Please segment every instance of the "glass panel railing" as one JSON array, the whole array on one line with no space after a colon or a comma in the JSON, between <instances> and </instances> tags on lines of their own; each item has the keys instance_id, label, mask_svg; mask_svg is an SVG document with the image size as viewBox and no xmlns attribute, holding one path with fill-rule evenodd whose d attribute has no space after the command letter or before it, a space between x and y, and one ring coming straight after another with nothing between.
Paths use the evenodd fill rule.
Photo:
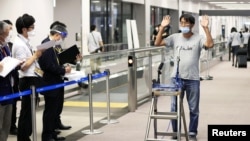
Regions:
<instances>
[{"instance_id":1,"label":"glass panel railing","mask_svg":"<svg viewBox=\"0 0 250 141\"><path fill-rule=\"evenodd\" d=\"M135 49L130 50L126 49L117 49L115 46L115 51L108 51L89 55L85 55L81 63L81 69L86 75L92 73L90 59L95 60L96 58L100 58L100 63L99 67L101 72L107 69L110 71L110 84L109 84L112 102L120 102L128 104L128 98L130 94L129 88L130 89L128 81L129 79L128 55L134 53L135 57L136 67L136 78L134 79L136 82L136 88L135 92L137 101L140 101L151 96L150 89L152 85L152 79L158 79L158 67L163 60L164 64L160 80L163 83L169 83L174 61L172 48L166 49L163 47L155 47ZM99 93L105 93L106 89L105 84L105 78L101 78L97 80L93 80L92 89L93 95L95 95L93 101L105 101L105 95ZM212 58L220 57L220 56L225 54L227 51L224 45L224 41L219 43L215 43L214 49L211 49ZM87 100L87 98L84 99Z\"/></svg>"}]
</instances>

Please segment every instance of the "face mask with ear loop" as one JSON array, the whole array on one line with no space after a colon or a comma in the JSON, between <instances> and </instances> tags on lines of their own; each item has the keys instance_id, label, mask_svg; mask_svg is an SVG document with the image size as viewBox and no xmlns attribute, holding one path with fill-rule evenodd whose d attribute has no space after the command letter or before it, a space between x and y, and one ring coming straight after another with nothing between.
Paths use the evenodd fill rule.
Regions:
<instances>
[{"instance_id":1,"label":"face mask with ear loop","mask_svg":"<svg viewBox=\"0 0 250 141\"><path fill-rule=\"evenodd\" d=\"M9 35L5 38L5 42L8 43L10 42L12 36L11 36L9 32Z\"/></svg>"},{"instance_id":2,"label":"face mask with ear loop","mask_svg":"<svg viewBox=\"0 0 250 141\"><path fill-rule=\"evenodd\" d=\"M190 32L190 28L188 27L180 27L181 32L185 34L185 33L189 33Z\"/></svg>"},{"instance_id":3,"label":"face mask with ear loop","mask_svg":"<svg viewBox=\"0 0 250 141\"><path fill-rule=\"evenodd\" d=\"M61 45L61 44L63 41L61 37L59 41L58 39L55 43L57 45Z\"/></svg>"},{"instance_id":4,"label":"face mask with ear loop","mask_svg":"<svg viewBox=\"0 0 250 141\"><path fill-rule=\"evenodd\" d=\"M11 31L10 29L9 34L5 39L5 42L9 43L11 40L13 33L12 29Z\"/></svg>"},{"instance_id":5,"label":"face mask with ear loop","mask_svg":"<svg viewBox=\"0 0 250 141\"><path fill-rule=\"evenodd\" d=\"M9 43L9 39L8 36L4 38L4 41L0 41L0 46L3 46L7 45L8 41ZM1 38L3 39L2 36Z\"/></svg>"},{"instance_id":6,"label":"face mask with ear loop","mask_svg":"<svg viewBox=\"0 0 250 141\"><path fill-rule=\"evenodd\" d=\"M35 36L35 32L36 31L32 30L27 32L29 38L30 37L34 37Z\"/></svg>"},{"instance_id":7,"label":"face mask with ear loop","mask_svg":"<svg viewBox=\"0 0 250 141\"><path fill-rule=\"evenodd\" d=\"M64 40L63 39L67 37L67 32L63 32L56 30L52 30L55 31L59 33L61 37L60 40L56 41L56 45L62 45L62 44Z\"/></svg>"}]
</instances>

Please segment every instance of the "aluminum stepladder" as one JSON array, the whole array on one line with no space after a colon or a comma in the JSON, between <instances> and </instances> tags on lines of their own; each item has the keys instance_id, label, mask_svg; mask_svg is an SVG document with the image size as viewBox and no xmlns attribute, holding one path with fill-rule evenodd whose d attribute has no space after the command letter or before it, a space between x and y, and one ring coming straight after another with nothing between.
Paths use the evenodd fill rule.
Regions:
<instances>
[{"instance_id":1,"label":"aluminum stepladder","mask_svg":"<svg viewBox=\"0 0 250 141\"><path fill-rule=\"evenodd\" d=\"M179 141L181 140L181 136L185 136L186 140L187 141L189 141L185 117L184 109L182 99L181 100L182 83L181 79L179 77L179 71L180 53L181 47L179 50L179 54L177 57L177 66L176 75L174 79L174 84L166 85L164 85L160 84L160 79L159 75L161 74L160 68L162 68L163 64L160 64L160 66L158 69L158 79L157 81L153 81L153 86L151 87L155 90L152 90L152 98L148 120L146 131L146 133L144 141ZM160 96L175 96L176 100L176 112L159 112L157 109L157 98ZM177 121L177 132L167 132L159 131L158 133L157 126L157 120L159 119L172 120L176 119ZM149 133L151 124L151 120L154 120L154 138L149 138ZM176 135L177 139L162 139L156 138L159 136L170 136L172 137ZM181 116L183 120L184 130L184 134L181 133Z\"/></svg>"},{"instance_id":2,"label":"aluminum stepladder","mask_svg":"<svg viewBox=\"0 0 250 141\"><path fill-rule=\"evenodd\" d=\"M152 99L150 109L147 126L146 131L145 141L179 141L181 140L181 136L185 136L186 140L187 141L189 141L188 136L187 128L185 119L185 115L184 110L183 103L180 97L181 93L181 89L175 90L174 90L171 88L165 88L163 89L157 89L152 92ZM175 112L159 112L157 109L157 98L160 96L176 96L177 102L177 111ZM171 120L176 119L177 121L177 132L158 131L157 126L157 121L158 119L165 120ZM153 120L154 130L154 138L149 138L149 133L152 120ZM181 119L183 120L184 132L185 133L181 133ZM159 139L158 136L169 136L171 137L168 139ZM178 137L176 138L178 139L170 139L174 136Z\"/></svg>"}]
</instances>

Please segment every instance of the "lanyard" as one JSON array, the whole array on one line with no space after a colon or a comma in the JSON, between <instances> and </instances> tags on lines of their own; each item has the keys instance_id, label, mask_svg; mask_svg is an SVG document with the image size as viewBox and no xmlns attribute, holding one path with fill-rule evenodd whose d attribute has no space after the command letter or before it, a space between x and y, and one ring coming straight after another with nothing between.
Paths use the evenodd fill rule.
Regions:
<instances>
[{"instance_id":1,"label":"lanyard","mask_svg":"<svg viewBox=\"0 0 250 141\"><path fill-rule=\"evenodd\" d=\"M17 36L23 41L31 52L32 56L33 55L32 46L28 43L29 42L25 40L24 37L18 34Z\"/></svg>"},{"instance_id":2,"label":"lanyard","mask_svg":"<svg viewBox=\"0 0 250 141\"><path fill-rule=\"evenodd\" d=\"M58 65L60 65L59 61L58 56L55 50L56 50L54 46L53 49Z\"/></svg>"}]
</instances>

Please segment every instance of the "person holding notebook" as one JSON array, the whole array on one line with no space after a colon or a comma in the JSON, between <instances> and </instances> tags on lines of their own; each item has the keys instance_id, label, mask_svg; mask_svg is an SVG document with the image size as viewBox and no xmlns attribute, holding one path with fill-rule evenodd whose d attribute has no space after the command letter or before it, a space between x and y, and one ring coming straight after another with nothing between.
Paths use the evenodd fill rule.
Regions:
<instances>
[{"instance_id":1,"label":"person holding notebook","mask_svg":"<svg viewBox=\"0 0 250 141\"><path fill-rule=\"evenodd\" d=\"M22 99L18 98L13 99L12 110L11 125L10 132L8 132L12 135L17 135L17 128L16 124L17 120L17 101ZM13 88L13 92L15 93L19 92L19 88L18 86L19 82L18 69L15 69L14 72L13 76L13 80L14 80L12 88ZM11 33L12 33L13 24L12 23L10 20L2 20L9 25L10 29L9 39L11 39L12 35ZM12 45L14 44L10 41L8 41L8 44L7 42L9 49L10 47L10 52L12 49Z\"/></svg>"},{"instance_id":2,"label":"person holding notebook","mask_svg":"<svg viewBox=\"0 0 250 141\"><path fill-rule=\"evenodd\" d=\"M43 75L44 85L53 85L57 84L64 83L64 79L63 77L66 73L70 73L71 71L71 66L69 65L64 66L60 64L60 62L58 58L58 53L61 51L55 46L60 44L63 39L66 38L67 32L66 28L60 25L55 25L50 31L50 36L45 39L41 42L44 43L52 40L56 40L56 45L46 50L43 54L39 59L38 62L40 66L44 73ZM63 105L60 100L61 98L63 102L64 92L64 87L59 88L55 89L49 91L43 92L45 102L45 106L43 114L43 124L42 137L42 141L64 140L66 139L63 137L57 137L57 134L55 130L57 129L57 125L58 109L62 109ZM72 127L67 127L67 129L71 128Z\"/></svg>"},{"instance_id":3,"label":"person holding notebook","mask_svg":"<svg viewBox=\"0 0 250 141\"><path fill-rule=\"evenodd\" d=\"M12 106L13 100L11 99L12 100L0 101L0 140L3 141L7 141L8 136L11 125ZM8 46L7 45L7 40L9 36L9 33L10 29L7 23L0 21L0 72L3 71L4 65L1 61L5 58L5 57L10 56L10 51ZM0 95L1 97L4 96L11 94L12 94L12 90L11 79L13 72L11 72L6 76L4 77L0 76Z\"/></svg>"}]
</instances>

